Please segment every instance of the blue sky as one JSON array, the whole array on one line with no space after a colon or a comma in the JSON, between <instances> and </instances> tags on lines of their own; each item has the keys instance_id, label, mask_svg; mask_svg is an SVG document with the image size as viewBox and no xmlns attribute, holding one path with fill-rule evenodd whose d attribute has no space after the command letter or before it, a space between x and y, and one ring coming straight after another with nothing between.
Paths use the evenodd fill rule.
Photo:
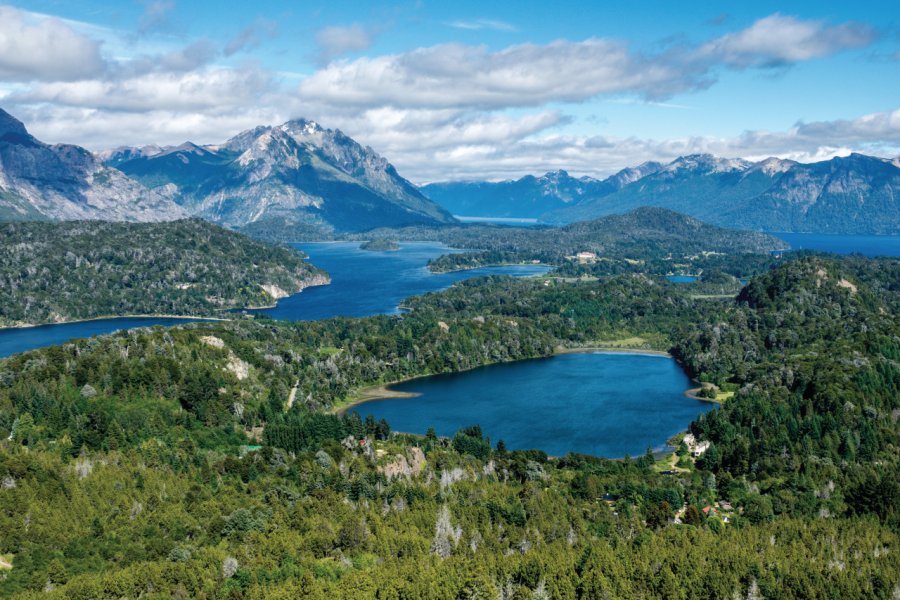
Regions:
<instances>
[{"instance_id":1,"label":"blue sky","mask_svg":"<svg viewBox=\"0 0 900 600\"><path fill-rule=\"evenodd\" d=\"M122 145L220 142L246 128L303 116L340 129L389 158L403 174L417 182L451 179L502 179L563 168L575 174L604 175L646 160L668 160L692 151L753 158L774 155L808 161L859 151L890 157L900 153L900 5L896 2L813 3L537 2L243 2L224 8L221 2L161 0L111 2L69 0L22 2L0 6L0 106L22 119L33 133L46 141L79 143L95 150Z\"/></svg>"}]
</instances>

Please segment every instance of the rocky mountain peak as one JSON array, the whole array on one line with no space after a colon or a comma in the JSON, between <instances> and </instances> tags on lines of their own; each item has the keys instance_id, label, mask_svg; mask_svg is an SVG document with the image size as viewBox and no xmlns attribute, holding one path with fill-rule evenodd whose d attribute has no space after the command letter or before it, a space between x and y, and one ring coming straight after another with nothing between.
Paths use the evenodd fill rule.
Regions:
<instances>
[{"instance_id":1,"label":"rocky mountain peak","mask_svg":"<svg viewBox=\"0 0 900 600\"><path fill-rule=\"evenodd\" d=\"M2 109L0 109L0 140L8 134L13 134L17 136L25 136L30 137L23 123Z\"/></svg>"}]
</instances>

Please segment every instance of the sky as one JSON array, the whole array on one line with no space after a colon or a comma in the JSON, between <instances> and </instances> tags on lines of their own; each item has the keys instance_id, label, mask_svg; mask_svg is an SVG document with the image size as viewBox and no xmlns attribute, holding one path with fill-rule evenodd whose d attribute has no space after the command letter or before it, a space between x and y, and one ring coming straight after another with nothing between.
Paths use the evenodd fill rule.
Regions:
<instances>
[{"instance_id":1,"label":"sky","mask_svg":"<svg viewBox=\"0 0 900 600\"><path fill-rule=\"evenodd\" d=\"M517 1L295 2L200 0L44 0L0 5L0 107L17 117L42 141L74 143L94 150L150 144L219 143L244 130L302 117L341 131L383 155L414 183L453 180L502 180L564 168L574 175L602 177L649 160L667 161L692 152L753 159L776 156L808 162L859 152L892 158L900 154L900 2L858 0L854 2L575 2Z\"/></svg>"}]
</instances>

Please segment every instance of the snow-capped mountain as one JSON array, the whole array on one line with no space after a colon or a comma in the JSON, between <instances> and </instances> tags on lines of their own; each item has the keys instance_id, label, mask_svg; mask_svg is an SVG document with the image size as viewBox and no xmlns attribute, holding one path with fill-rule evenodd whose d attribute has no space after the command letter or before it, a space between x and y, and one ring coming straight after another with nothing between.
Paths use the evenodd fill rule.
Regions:
<instances>
[{"instance_id":1,"label":"snow-capped mountain","mask_svg":"<svg viewBox=\"0 0 900 600\"><path fill-rule=\"evenodd\" d=\"M896 199L900 190L900 166L897 161L857 154L816 163L806 164L775 158L754 163L739 159L723 159L707 155L694 155L678 158L659 170L637 180L610 194L585 199L575 205L546 213L541 219L554 223L566 223L626 212L640 206L658 206L684 213L720 226L772 231L838 233L900 234L900 205Z\"/></svg>"}]
</instances>

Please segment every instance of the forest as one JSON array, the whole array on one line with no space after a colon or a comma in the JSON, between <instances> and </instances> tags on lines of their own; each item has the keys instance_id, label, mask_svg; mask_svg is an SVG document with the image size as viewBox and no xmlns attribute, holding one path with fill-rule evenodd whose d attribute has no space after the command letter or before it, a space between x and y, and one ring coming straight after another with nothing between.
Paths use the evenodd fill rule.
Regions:
<instances>
[{"instance_id":1,"label":"forest","mask_svg":"<svg viewBox=\"0 0 900 600\"><path fill-rule=\"evenodd\" d=\"M893 598L900 589L898 450L900 443L900 264L898 260L796 256L756 275L737 294L722 298L696 293L695 284L674 284L652 274L624 273L590 280L482 278L406 301L411 310L403 315L306 322L278 322L260 318L127 331L19 354L0 363L0 566L0 595L27 598L271 598L619 598ZM640 347L670 351L694 378L728 399L690 425L690 434L711 445L698 457L676 440L672 456L645 455L614 460L572 454L553 458L537 450L510 450L474 424L449 439L393 433L388 423L335 411L367 385L550 354L561 348L600 346L624 339L640 340Z\"/></svg>"},{"instance_id":2,"label":"forest","mask_svg":"<svg viewBox=\"0 0 900 600\"><path fill-rule=\"evenodd\" d=\"M197 219L160 223L69 222L0 223L0 326L35 324L124 315L175 315L216 316L236 308L271 305L282 294L294 293L309 285L327 283L327 276L304 261L304 256L292 248L272 246Z\"/></svg>"}]
</instances>

